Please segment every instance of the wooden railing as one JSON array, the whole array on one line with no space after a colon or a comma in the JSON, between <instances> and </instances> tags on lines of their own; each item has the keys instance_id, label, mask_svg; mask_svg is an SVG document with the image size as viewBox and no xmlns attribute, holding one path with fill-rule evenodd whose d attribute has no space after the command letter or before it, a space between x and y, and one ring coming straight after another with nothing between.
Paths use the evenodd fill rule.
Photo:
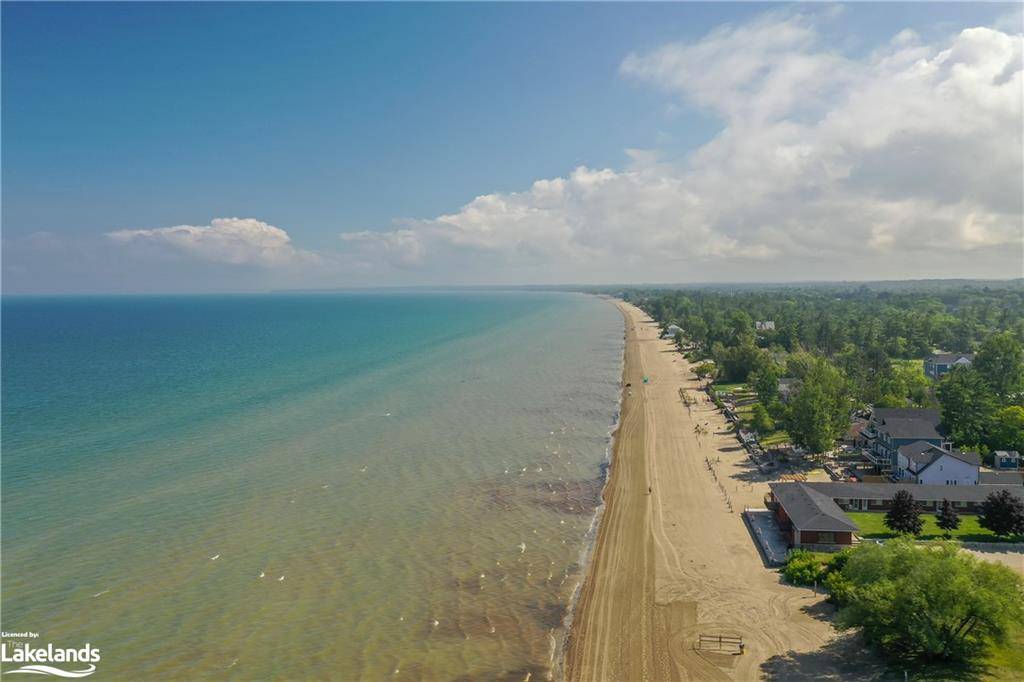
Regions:
<instances>
[{"instance_id":1,"label":"wooden railing","mask_svg":"<svg viewBox=\"0 0 1024 682\"><path fill-rule=\"evenodd\" d=\"M712 649L718 651L728 650L737 652L740 654L744 654L745 646L742 637L699 634L696 648L700 650L707 650Z\"/></svg>"}]
</instances>

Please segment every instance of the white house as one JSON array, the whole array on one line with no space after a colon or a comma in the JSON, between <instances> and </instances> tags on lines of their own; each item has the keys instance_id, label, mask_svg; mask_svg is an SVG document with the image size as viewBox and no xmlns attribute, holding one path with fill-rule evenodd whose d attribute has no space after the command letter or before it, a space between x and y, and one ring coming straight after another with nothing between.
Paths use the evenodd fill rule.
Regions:
<instances>
[{"instance_id":1,"label":"white house","mask_svg":"<svg viewBox=\"0 0 1024 682\"><path fill-rule=\"evenodd\" d=\"M953 354L944 353L933 355L925 359L923 363L923 369L926 376L934 380L938 380L943 375L955 368L961 366L970 366L975 355L969 353Z\"/></svg>"},{"instance_id":2,"label":"white house","mask_svg":"<svg viewBox=\"0 0 1024 682\"><path fill-rule=\"evenodd\" d=\"M893 473L893 478L900 481L928 485L977 485L979 481L980 458L976 453L953 450L946 450L924 441L917 441L907 445L900 446L897 451L897 466Z\"/></svg>"},{"instance_id":3,"label":"white house","mask_svg":"<svg viewBox=\"0 0 1024 682\"><path fill-rule=\"evenodd\" d=\"M674 339L678 333L682 332L682 328L674 324L670 324L666 329L666 331L662 338L667 339Z\"/></svg>"}]
</instances>

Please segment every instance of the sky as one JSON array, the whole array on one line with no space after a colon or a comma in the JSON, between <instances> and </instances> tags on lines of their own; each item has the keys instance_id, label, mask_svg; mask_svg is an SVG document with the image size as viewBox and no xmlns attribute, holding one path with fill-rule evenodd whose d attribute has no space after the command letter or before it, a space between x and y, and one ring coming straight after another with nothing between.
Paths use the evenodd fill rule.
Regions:
<instances>
[{"instance_id":1,"label":"sky","mask_svg":"<svg viewBox=\"0 0 1024 682\"><path fill-rule=\"evenodd\" d=\"M2 282L4 293L149 293L400 286L907 279L963 277L1006 278L1024 275L1024 82L1021 4L592 4L4 3L2 10Z\"/></svg>"}]
</instances>

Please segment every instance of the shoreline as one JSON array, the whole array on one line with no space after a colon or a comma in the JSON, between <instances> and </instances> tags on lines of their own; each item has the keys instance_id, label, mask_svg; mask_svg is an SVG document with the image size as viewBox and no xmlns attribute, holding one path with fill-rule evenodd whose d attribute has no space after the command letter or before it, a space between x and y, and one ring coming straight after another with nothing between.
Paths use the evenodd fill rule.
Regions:
<instances>
[{"instance_id":1,"label":"shoreline","mask_svg":"<svg viewBox=\"0 0 1024 682\"><path fill-rule=\"evenodd\" d=\"M582 567L583 577L574 594L571 612L571 621L565 637L560 671L566 680L582 679L580 672L582 649L588 637L588 627L582 623L592 609L598 582L604 582L597 566L599 560L610 553L608 536L609 516L620 513L621 505L616 505L616 491L622 484L625 434L623 428L630 406L627 401L632 395L631 378L642 366L635 351L635 322L628 313L625 303L617 299L608 299L623 315L624 333L623 362L618 420L614 436L606 479L602 491L602 500L595 538L589 549L587 565Z\"/></svg>"},{"instance_id":2,"label":"shoreline","mask_svg":"<svg viewBox=\"0 0 1024 682\"><path fill-rule=\"evenodd\" d=\"M604 460L601 465L601 489L600 500L584 538L579 558L579 579L574 587L563 622L561 635L554 648L550 667L552 679L565 679L565 661L579 604L580 596L587 578L594 555L601 524L606 509L605 494L613 474L615 455L621 423L623 405L626 395L626 351L629 320L623 312L623 342L620 375L619 398L612 422L609 427ZM605 296L598 297L615 306L622 313L618 305L619 300Z\"/></svg>"},{"instance_id":3,"label":"shoreline","mask_svg":"<svg viewBox=\"0 0 1024 682\"><path fill-rule=\"evenodd\" d=\"M612 299L626 321L621 403L596 538L572 607L559 670L566 680L706 680L757 679L798 656L810 655L833 642L836 634L826 616L830 608L819 595L783 584L776 573L765 567L741 515L731 510L760 505L768 481L751 475L750 465L720 413L704 397L685 360L668 341L660 340L657 326L637 307ZM746 648L743 656L700 651L693 646L698 634L742 636ZM825 657L801 663L801 673L835 672ZM681 393L697 398L691 410L683 407ZM708 468L709 460L724 486L720 488Z\"/></svg>"}]
</instances>

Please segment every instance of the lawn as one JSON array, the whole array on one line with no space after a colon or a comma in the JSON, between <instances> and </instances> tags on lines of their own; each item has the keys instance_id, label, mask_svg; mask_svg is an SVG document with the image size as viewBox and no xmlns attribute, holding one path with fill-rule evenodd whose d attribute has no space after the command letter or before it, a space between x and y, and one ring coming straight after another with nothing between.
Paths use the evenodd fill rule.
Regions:
<instances>
[{"instance_id":1,"label":"lawn","mask_svg":"<svg viewBox=\"0 0 1024 682\"><path fill-rule=\"evenodd\" d=\"M951 534L953 538L965 542L1024 542L1024 538L1018 538L1001 539L990 531L980 526L978 522L978 516L972 515L961 515L961 526ZM846 512L851 520L861 529L859 535L866 539L888 539L896 535L884 525L885 514L876 512ZM944 539L944 533L936 524L934 513L922 513L923 531L919 539L926 540Z\"/></svg>"},{"instance_id":2,"label":"lawn","mask_svg":"<svg viewBox=\"0 0 1024 682\"><path fill-rule=\"evenodd\" d=\"M739 382L741 383L715 383L714 387L717 393L728 393L745 392L749 390L745 383Z\"/></svg>"},{"instance_id":3,"label":"lawn","mask_svg":"<svg viewBox=\"0 0 1024 682\"><path fill-rule=\"evenodd\" d=\"M767 448L775 447L789 442L790 440L789 434L783 430L778 430L764 436L759 439L762 447Z\"/></svg>"},{"instance_id":4,"label":"lawn","mask_svg":"<svg viewBox=\"0 0 1024 682\"><path fill-rule=\"evenodd\" d=\"M753 390L743 383L734 383L730 384L715 384L716 391L722 394L728 392L741 399L745 397L755 398L754 402L736 407L736 413L741 421L744 428L750 428L751 419L754 405L759 403ZM777 430L766 434L762 434L759 440L763 448L771 448L789 442L789 434L783 430Z\"/></svg>"},{"instance_id":5,"label":"lawn","mask_svg":"<svg viewBox=\"0 0 1024 682\"><path fill-rule=\"evenodd\" d=\"M1024 679L1024 629L1018 629L1008 637L1008 643L1002 646L995 646L991 648L984 662L987 669L987 674L993 679L999 680Z\"/></svg>"}]
</instances>

